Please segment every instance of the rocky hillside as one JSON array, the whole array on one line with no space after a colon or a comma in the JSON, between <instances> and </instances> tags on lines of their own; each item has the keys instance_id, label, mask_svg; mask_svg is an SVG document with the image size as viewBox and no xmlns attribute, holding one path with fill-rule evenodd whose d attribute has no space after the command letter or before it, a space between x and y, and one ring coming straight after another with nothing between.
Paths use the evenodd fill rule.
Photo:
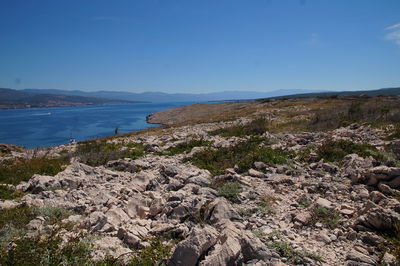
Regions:
<instances>
[{"instance_id":1,"label":"rocky hillside","mask_svg":"<svg viewBox=\"0 0 400 266\"><path fill-rule=\"evenodd\" d=\"M38 264L53 265L63 264L116 265L362 265L399 265L400 258L400 99L396 97L357 98L294 99L251 102L234 110L218 110L214 113L204 111L202 116L182 115L174 124L102 139L38 150L23 150L17 146L1 146L0 187L0 265Z\"/></svg>"},{"instance_id":2,"label":"rocky hillside","mask_svg":"<svg viewBox=\"0 0 400 266\"><path fill-rule=\"evenodd\" d=\"M4 88L0 88L0 109L32 108L55 107L76 106L91 105L114 104L123 104L136 103L132 101L117 100L104 98L89 97L77 96L54 94L37 94L24 91L10 89Z\"/></svg>"}]
</instances>

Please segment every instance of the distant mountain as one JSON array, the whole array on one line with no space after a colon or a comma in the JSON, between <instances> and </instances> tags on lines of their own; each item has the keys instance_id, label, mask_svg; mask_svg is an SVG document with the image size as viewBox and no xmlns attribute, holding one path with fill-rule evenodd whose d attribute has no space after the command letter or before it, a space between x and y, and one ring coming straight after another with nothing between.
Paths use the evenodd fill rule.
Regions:
<instances>
[{"instance_id":1,"label":"distant mountain","mask_svg":"<svg viewBox=\"0 0 400 266\"><path fill-rule=\"evenodd\" d=\"M268 97L271 98L280 98L284 97L291 98L299 98L320 97L342 96L363 96L361 95L370 96L400 96L400 87L396 87L398 88L385 88L374 90L370 90L348 91L338 91L324 92L310 93L306 93L287 95L280 96L274 97Z\"/></svg>"},{"instance_id":2,"label":"distant mountain","mask_svg":"<svg viewBox=\"0 0 400 266\"><path fill-rule=\"evenodd\" d=\"M46 93L68 95L91 97L97 97L120 100L142 101L151 102L175 102L198 101L215 101L234 100L238 100L262 98L273 97L297 93L305 93L316 92L311 90L278 90L267 92L243 91L227 91L211 93L192 94L188 93L176 93L150 92L136 93L121 91L102 91L88 92L77 90L68 90L46 89L26 89L22 91L33 93Z\"/></svg>"},{"instance_id":3,"label":"distant mountain","mask_svg":"<svg viewBox=\"0 0 400 266\"><path fill-rule=\"evenodd\" d=\"M42 94L10 89L4 88L0 88L0 109L24 108L41 107L48 107L69 106L92 105L109 104L113 104L132 103L134 102L123 100L119 100L89 97L67 95L43 93Z\"/></svg>"}]
</instances>

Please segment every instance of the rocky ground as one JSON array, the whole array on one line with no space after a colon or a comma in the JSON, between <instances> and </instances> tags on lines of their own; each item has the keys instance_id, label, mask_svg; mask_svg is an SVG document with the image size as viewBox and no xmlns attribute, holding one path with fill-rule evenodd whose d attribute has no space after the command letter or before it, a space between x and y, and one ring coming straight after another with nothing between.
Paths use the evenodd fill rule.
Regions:
<instances>
[{"instance_id":1,"label":"rocky ground","mask_svg":"<svg viewBox=\"0 0 400 266\"><path fill-rule=\"evenodd\" d=\"M355 124L326 131L289 133L268 131L257 133L259 146L284 152L288 158L284 163L270 163L266 160L251 161L246 170L240 169L240 160L217 173L190 160L200 151L226 149L250 140L250 136L225 136L214 130L249 124L252 120L267 116L269 120L280 119L278 114L257 113L257 117L242 117L233 121L205 123L160 129L157 133L151 132L110 138L105 143L126 149L131 143L144 146L144 154L135 159L125 158L108 161L105 165L91 166L83 163L79 156L72 156L65 169L53 176L35 174L32 178L13 187L9 186L25 193L21 198L0 201L0 207L3 211L29 206L58 208L70 211L70 215L57 224L49 224L46 215L34 216L26 226L27 232L23 238L49 235L56 230L62 244L80 237L90 244L90 260L97 261L114 258L113 263L129 264L132 254L149 248L156 259L142 264L195 265L398 265L400 230L400 170L397 159L400 142L398 138L388 138L392 128ZM346 154L337 160L327 160L321 148L328 143L345 143L367 144L380 154L357 152ZM80 144L70 144L46 150L46 156L57 157L66 151L72 155ZM170 152L172 148L194 140L201 140L205 145L191 147L182 152ZM166 251L163 256L157 257L159 250L152 246L155 238ZM19 150L8 157L30 157L29 152ZM3 252L9 255L15 248L12 238ZM55 230L64 224L70 224L69 229ZM391 154L387 153L386 147L391 147Z\"/></svg>"}]
</instances>

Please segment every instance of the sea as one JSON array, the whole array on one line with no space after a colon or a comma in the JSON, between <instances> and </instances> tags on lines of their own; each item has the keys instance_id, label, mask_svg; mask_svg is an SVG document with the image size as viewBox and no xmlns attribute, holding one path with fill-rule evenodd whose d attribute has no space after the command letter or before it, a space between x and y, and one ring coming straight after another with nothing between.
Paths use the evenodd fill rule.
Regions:
<instances>
[{"instance_id":1,"label":"sea","mask_svg":"<svg viewBox=\"0 0 400 266\"><path fill-rule=\"evenodd\" d=\"M0 143L19 145L28 148L33 148L46 147L65 144L72 140L81 141L101 137L110 136L114 134L116 128L118 128L118 133L124 133L156 126L155 124L150 124L146 122L146 116L152 113L163 110L195 103L196 102L169 102L165 103L141 103L88 106L68 107L37 108L0 110Z\"/></svg>"}]
</instances>

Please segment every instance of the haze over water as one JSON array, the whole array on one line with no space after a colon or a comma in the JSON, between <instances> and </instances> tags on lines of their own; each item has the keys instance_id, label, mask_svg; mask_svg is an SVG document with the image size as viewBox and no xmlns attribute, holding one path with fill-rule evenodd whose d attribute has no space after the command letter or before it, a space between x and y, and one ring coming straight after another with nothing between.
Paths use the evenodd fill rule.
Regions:
<instances>
[{"instance_id":1,"label":"haze over water","mask_svg":"<svg viewBox=\"0 0 400 266\"><path fill-rule=\"evenodd\" d=\"M190 103L174 102L176 103L145 103L135 104L113 105L69 107L43 108L22 109L0 110L0 143L20 145L30 148L53 146L67 143L72 138L78 141L99 137L103 137L113 135L116 127L119 127L119 133L125 133L131 131L157 126L146 122L146 116L154 112L179 106L190 104Z\"/></svg>"}]
</instances>

